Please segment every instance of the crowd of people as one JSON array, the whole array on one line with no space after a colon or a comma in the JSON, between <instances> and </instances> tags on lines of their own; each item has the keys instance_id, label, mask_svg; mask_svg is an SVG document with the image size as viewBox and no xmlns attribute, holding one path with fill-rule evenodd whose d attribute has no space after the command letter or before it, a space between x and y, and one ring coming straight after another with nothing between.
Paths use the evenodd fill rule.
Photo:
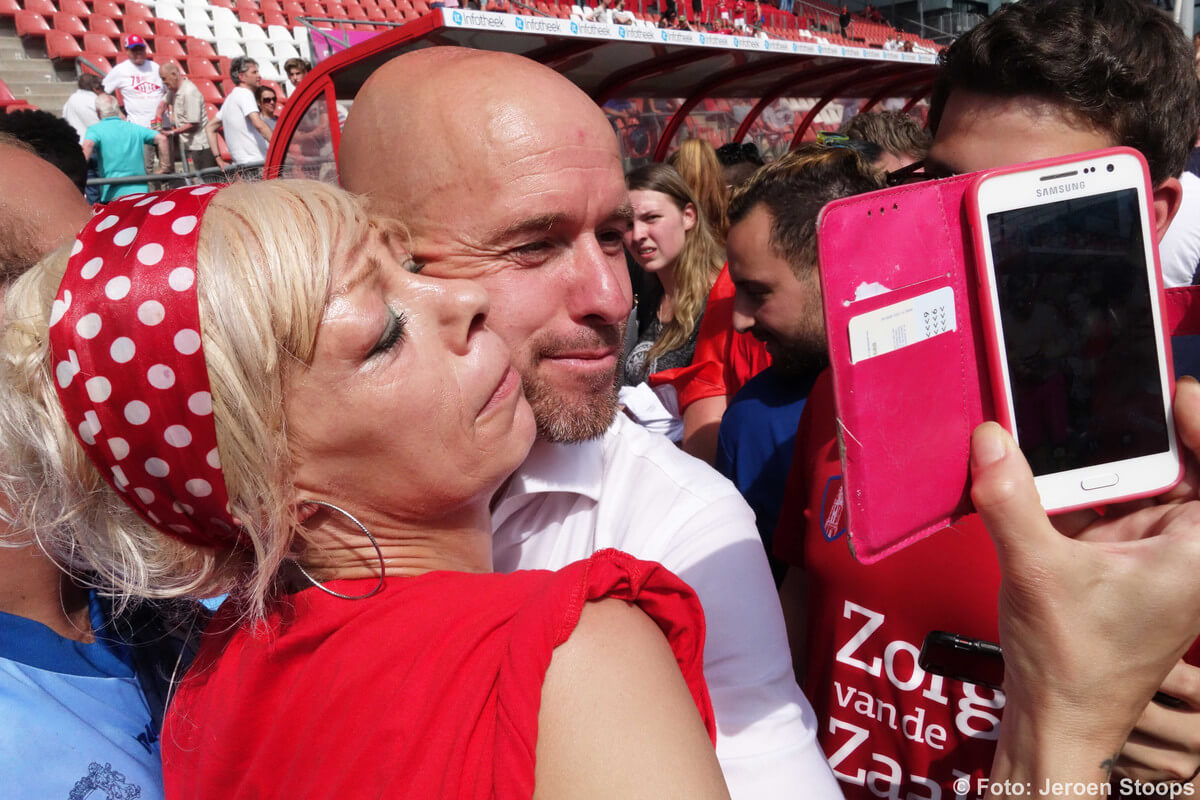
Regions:
<instances>
[{"instance_id":1,"label":"crowd of people","mask_svg":"<svg viewBox=\"0 0 1200 800\"><path fill-rule=\"evenodd\" d=\"M214 121L199 118L183 72L132 63L126 89L83 80L55 137L31 134L33 117L0 134L0 524L0 703L8 718L0 760L14 796L213 797L919 798L1190 796L1200 774L1200 536L1200 383L1181 377L1173 405L1187 464L1184 482L1155 500L1048 519L1021 450L995 422L979 427L969 441L974 515L871 567L855 561L846 538L836 421L818 279L816 219L827 202L895 184L1123 144L1140 150L1150 166L1157 234L1197 270L1184 169L1200 134L1200 86L1191 45L1167 16L1140 0L1025 0L999 11L944 52L925 131L904 113L867 114L767 165L752 146L687 143L669 161L626 172L606 113L558 73L517 55L447 47L413 50L379 67L362 86L341 133L337 187L292 179L111 192L94 211L83 195L87 152L102 172L178 141L185 152L222 130L238 169L270 138L277 97L248 58L232 64L236 86ZM935 628L1002 643L1004 691L933 675L916 663L920 639ZM153 99L152 71L174 123L159 131L135 121Z\"/></svg>"}]
</instances>

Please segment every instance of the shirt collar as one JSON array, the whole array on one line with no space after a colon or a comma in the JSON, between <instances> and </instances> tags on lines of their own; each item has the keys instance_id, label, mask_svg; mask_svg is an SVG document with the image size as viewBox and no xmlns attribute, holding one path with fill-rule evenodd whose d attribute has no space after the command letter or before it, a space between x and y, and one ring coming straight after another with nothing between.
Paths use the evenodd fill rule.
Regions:
<instances>
[{"instance_id":1,"label":"shirt collar","mask_svg":"<svg viewBox=\"0 0 1200 800\"><path fill-rule=\"evenodd\" d=\"M604 437L568 444L536 441L525 461L509 481L493 511L493 530L498 529L506 519L522 507L533 495L558 493L579 495L596 502L600 499L603 478L605 438L613 433L611 427Z\"/></svg>"}]
</instances>

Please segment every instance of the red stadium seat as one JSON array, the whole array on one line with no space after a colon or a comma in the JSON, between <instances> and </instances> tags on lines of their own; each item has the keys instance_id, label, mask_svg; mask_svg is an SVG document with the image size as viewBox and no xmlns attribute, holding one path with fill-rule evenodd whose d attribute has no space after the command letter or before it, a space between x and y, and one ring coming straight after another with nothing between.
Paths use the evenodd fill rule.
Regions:
<instances>
[{"instance_id":1,"label":"red stadium seat","mask_svg":"<svg viewBox=\"0 0 1200 800\"><path fill-rule=\"evenodd\" d=\"M74 15L82 19L86 19L91 16L92 11L83 0L60 0L59 5L60 11Z\"/></svg>"},{"instance_id":2,"label":"red stadium seat","mask_svg":"<svg viewBox=\"0 0 1200 800\"><path fill-rule=\"evenodd\" d=\"M228 0L209 0L209 5L220 7L232 10L234 9L234 4Z\"/></svg>"},{"instance_id":3,"label":"red stadium seat","mask_svg":"<svg viewBox=\"0 0 1200 800\"><path fill-rule=\"evenodd\" d=\"M73 36L68 33L56 30L51 30L46 35L46 44L47 56L54 60L73 59L82 54L81 49Z\"/></svg>"},{"instance_id":4,"label":"red stadium seat","mask_svg":"<svg viewBox=\"0 0 1200 800\"><path fill-rule=\"evenodd\" d=\"M235 86L230 78L222 78L220 86L222 96L227 96L234 90ZM227 71L223 74L228 74Z\"/></svg>"},{"instance_id":5,"label":"red stadium seat","mask_svg":"<svg viewBox=\"0 0 1200 800\"><path fill-rule=\"evenodd\" d=\"M48 18L52 16L60 10L49 0L25 0L24 7L25 11L33 12Z\"/></svg>"},{"instance_id":6,"label":"red stadium seat","mask_svg":"<svg viewBox=\"0 0 1200 800\"><path fill-rule=\"evenodd\" d=\"M152 20L154 16L147 7L137 2L130 1L125 3L125 8L124 10L127 26L130 19L141 20L148 22Z\"/></svg>"},{"instance_id":7,"label":"red stadium seat","mask_svg":"<svg viewBox=\"0 0 1200 800\"><path fill-rule=\"evenodd\" d=\"M205 40L190 36L186 38L186 46L189 56L196 57L201 57L214 60L217 58L217 54L211 44Z\"/></svg>"},{"instance_id":8,"label":"red stadium seat","mask_svg":"<svg viewBox=\"0 0 1200 800\"><path fill-rule=\"evenodd\" d=\"M114 19L106 15L94 13L88 23L89 32L102 34L114 39L119 39L121 35L121 31Z\"/></svg>"},{"instance_id":9,"label":"red stadium seat","mask_svg":"<svg viewBox=\"0 0 1200 800\"><path fill-rule=\"evenodd\" d=\"M211 121L213 119L218 115L219 111L218 107L212 103L205 103L205 110L206 118Z\"/></svg>"},{"instance_id":10,"label":"red stadium seat","mask_svg":"<svg viewBox=\"0 0 1200 800\"><path fill-rule=\"evenodd\" d=\"M187 53L181 40L173 37L165 36L155 36L154 43L154 47L158 55L160 60L173 59L182 62L187 58Z\"/></svg>"},{"instance_id":11,"label":"red stadium seat","mask_svg":"<svg viewBox=\"0 0 1200 800\"><path fill-rule=\"evenodd\" d=\"M196 86L207 103L218 105L222 102L223 96L212 81L207 79L190 76L192 81Z\"/></svg>"},{"instance_id":12,"label":"red stadium seat","mask_svg":"<svg viewBox=\"0 0 1200 800\"><path fill-rule=\"evenodd\" d=\"M186 59L186 72L191 79L220 80L220 73L214 64L208 59L191 56Z\"/></svg>"},{"instance_id":13,"label":"red stadium seat","mask_svg":"<svg viewBox=\"0 0 1200 800\"><path fill-rule=\"evenodd\" d=\"M243 6L237 9L237 16L240 22L249 23L260 26L264 25L262 16L257 10Z\"/></svg>"},{"instance_id":14,"label":"red stadium seat","mask_svg":"<svg viewBox=\"0 0 1200 800\"><path fill-rule=\"evenodd\" d=\"M13 17L20 11L24 10L18 0L0 0L0 16L9 17Z\"/></svg>"},{"instance_id":15,"label":"red stadium seat","mask_svg":"<svg viewBox=\"0 0 1200 800\"><path fill-rule=\"evenodd\" d=\"M83 49L88 53L93 53L109 59L114 59L121 55L121 50L114 44L113 40L102 34L89 32L84 35L83 40Z\"/></svg>"},{"instance_id":16,"label":"red stadium seat","mask_svg":"<svg viewBox=\"0 0 1200 800\"><path fill-rule=\"evenodd\" d=\"M169 37L178 40L182 40L186 37L183 32L175 22L160 18L155 18L153 21L154 37Z\"/></svg>"},{"instance_id":17,"label":"red stadium seat","mask_svg":"<svg viewBox=\"0 0 1200 800\"><path fill-rule=\"evenodd\" d=\"M86 51L81 54L77 61L77 67L81 73L89 73L96 74L102 77L113 68L106 57L96 53Z\"/></svg>"},{"instance_id":18,"label":"red stadium seat","mask_svg":"<svg viewBox=\"0 0 1200 800\"><path fill-rule=\"evenodd\" d=\"M291 27L287 18L282 11L275 9L263 10L264 26L270 26Z\"/></svg>"},{"instance_id":19,"label":"red stadium seat","mask_svg":"<svg viewBox=\"0 0 1200 800\"><path fill-rule=\"evenodd\" d=\"M113 0L93 0L93 21L97 15L102 15L114 20L123 18L123 12L120 6Z\"/></svg>"},{"instance_id":20,"label":"red stadium seat","mask_svg":"<svg viewBox=\"0 0 1200 800\"><path fill-rule=\"evenodd\" d=\"M19 11L14 18L17 33L21 36L30 36L42 38L51 30L45 19L34 11Z\"/></svg>"},{"instance_id":21,"label":"red stadium seat","mask_svg":"<svg viewBox=\"0 0 1200 800\"><path fill-rule=\"evenodd\" d=\"M231 58L227 56L217 56L218 68L221 75L230 75Z\"/></svg>"},{"instance_id":22,"label":"red stadium seat","mask_svg":"<svg viewBox=\"0 0 1200 800\"><path fill-rule=\"evenodd\" d=\"M72 14L63 12L58 12L53 15L51 25L54 31L65 33L72 36L81 36L89 30L80 19Z\"/></svg>"},{"instance_id":23,"label":"red stadium seat","mask_svg":"<svg viewBox=\"0 0 1200 800\"><path fill-rule=\"evenodd\" d=\"M141 36L145 40L153 39L154 31L148 19L132 18L126 16L124 23L124 34L128 35L133 34Z\"/></svg>"}]
</instances>

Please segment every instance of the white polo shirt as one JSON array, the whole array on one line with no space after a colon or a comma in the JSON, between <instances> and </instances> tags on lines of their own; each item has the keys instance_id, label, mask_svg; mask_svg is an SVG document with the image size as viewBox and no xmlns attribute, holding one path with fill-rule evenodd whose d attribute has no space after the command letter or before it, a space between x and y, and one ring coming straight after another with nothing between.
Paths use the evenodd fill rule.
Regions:
<instances>
[{"instance_id":1,"label":"white polo shirt","mask_svg":"<svg viewBox=\"0 0 1200 800\"><path fill-rule=\"evenodd\" d=\"M801 797L816 800L843 796L816 740L816 717L795 681L779 600L750 508L729 481L700 461L681 452L665 438L648 432L622 414L599 440L567 445L537 442L493 509L495 569L556 569L610 547L665 565L694 588L702 603L706 620L705 673L718 725L717 755L734 800L766 800Z\"/></svg>"}]
</instances>

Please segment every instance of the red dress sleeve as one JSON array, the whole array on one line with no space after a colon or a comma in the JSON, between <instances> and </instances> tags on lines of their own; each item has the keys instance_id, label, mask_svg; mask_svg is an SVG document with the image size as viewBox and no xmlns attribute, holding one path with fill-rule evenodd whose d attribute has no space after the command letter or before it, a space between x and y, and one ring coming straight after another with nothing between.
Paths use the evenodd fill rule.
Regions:
<instances>
[{"instance_id":1,"label":"red dress sleeve","mask_svg":"<svg viewBox=\"0 0 1200 800\"><path fill-rule=\"evenodd\" d=\"M498 697L495 798L532 796L538 715L545 676L554 649L567 641L579 622L584 603L610 597L635 603L663 630L713 743L716 739L715 719L703 674L704 625L702 608L693 589L661 565L640 560L610 548L559 570L541 591L531 594L513 618L509 651L498 676Z\"/></svg>"}]
</instances>

